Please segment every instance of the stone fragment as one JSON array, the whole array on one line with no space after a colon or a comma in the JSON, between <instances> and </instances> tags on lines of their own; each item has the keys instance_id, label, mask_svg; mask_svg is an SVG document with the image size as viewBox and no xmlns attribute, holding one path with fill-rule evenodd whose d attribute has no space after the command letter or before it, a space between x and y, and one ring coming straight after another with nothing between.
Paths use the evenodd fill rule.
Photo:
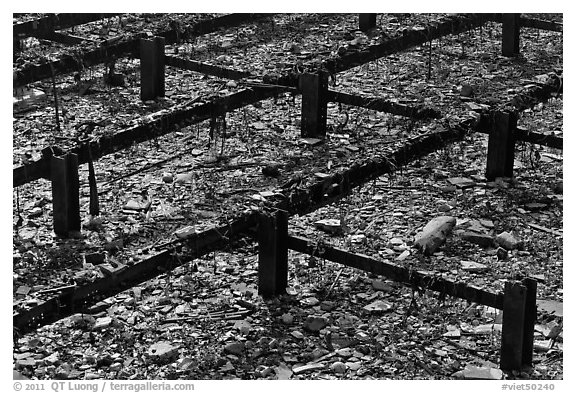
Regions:
<instances>
[{"instance_id":1,"label":"stone fragment","mask_svg":"<svg viewBox=\"0 0 576 393\"><path fill-rule=\"evenodd\" d=\"M326 368L324 364L316 363L311 363L313 364L309 364L296 367L293 367L292 370L294 374L300 374L309 371L322 369Z\"/></svg>"},{"instance_id":2,"label":"stone fragment","mask_svg":"<svg viewBox=\"0 0 576 393\"><path fill-rule=\"evenodd\" d=\"M286 314L283 314L281 318L282 318L282 322L287 325L291 325L294 321L294 317L289 313L284 313Z\"/></svg>"},{"instance_id":3,"label":"stone fragment","mask_svg":"<svg viewBox=\"0 0 576 393\"><path fill-rule=\"evenodd\" d=\"M109 327L113 322L113 321L112 317L108 316L105 317L97 318L94 326L93 329L98 330L96 329L101 329Z\"/></svg>"},{"instance_id":4,"label":"stone fragment","mask_svg":"<svg viewBox=\"0 0 576 393\"><path fill-rule=\"evenodd\" d=\"M480 246L484 248L492 247L494 244L494 240L492 236L485 234L478 233L469 231L460 234L461 239Z\"/></svg>"},{"instance_id":5,"label":"stone fragment","mask_svg":"<svg viewBox=\"0 0 576 393\"><path fill-rule=\"evenodd\" d=\"M372 279L372 285L373 289L378 291L389 292L393 291L394 288L388 282L381 280L374 279L373 281Z\"/></svg>"},{"instance_id":6,"label":"stone fragment","mask_svg":"<svg viewBox=\"0 0 576 393\"><path fill-rule=\"evenodd\" d=\"M389 311L392 309L392 304L382 300L377 300L363 307L364 310L373 313L377 313Z\"/></svg>"},{"instance_id":7,"label":"stone fragment","mask_svg":"<svg viewBox=\"0 0 576 393\"><path fill-rule=\"evenodd\" d=\"M316 297L310 296L311 297L307 297L301 300L302 305L310 307L318 306L317 305L321 303L320 302Z\"/></svg>"},{"instance_id":8,"label":"stone fragment","mask_svg":"<svg viewBox=\"0 0 576 393\"><path fill-rule=\"evenodd\" d=\"M508 257L508 251L505 249L501 247L498 247L497 251L496 249L496 255L499 261L500 260L506 260Z\"/></svg>"},{"instance_id":9,"label":"stone fragment","mask_svg":"<svg viewBox=\"0 0 576 393\"><path fill-rule=\"evenodd\" d=\"M273 368L278 380L288 380L292 376L293 372L286 364L282 363L280 363L277 367L273 367Z\"/></svg>"},{"instance_id":10,"label":"stone fragment","mask_svg":"<svg viewBox=\"0 0 576 393\"><path fill-rule=\"evenodd\" d=\"M225 353L232 354L238 356L242 355L245 349L245 344L242 342L237 341L235 342L229 343L225 345L224 350Z\"/></svg>"},{"instance_id":11,"label":"stone fragment","mask_svg":"<svg viewBox=\"0 0 576 393\"><path fill-rule=\"evenodd\" d=\"M522 242L514 237L513 235L508 232L503 232L496 236L495 241L498 245L507 250L512 250L522 248Z\"/></svg>"},{"instance_id":12,"label":"stone fragment","mask_svg":"<svg viewBox=\"0 0 576 393\"><path fill-rule=\"evenodd\" d=\"M322 317L310 316L304 321L303 327L304 329L310 332L316 333L318 332L325 327L326 327L327 323L326 319Z\"/></svg>"},{"instance_id":13,"label":"stone fragment","mask_svg":"<svg viewBox=\"0 0 576 393\"><path fill-rule=\"evenodd\" d=\"M322 220L316 221L314 224L317 228L326 232L335 234L340 233L342 232L342 228L341 221L338 219L324 219Z\"/></svg>"},{"instance_id":14,"label":"stone fragment","mask_svg":"<svg viewBox=\"0 0 576 393\"><path fill-rule=\"evenodd\" d=\"M466 188L474 186L476 184L472 179L464 177L453 177L446 180L452 185L461 188Z\"/></svg>"},{"instance_id":15,"label":"stone fragment","mask_svg":"<svg viewBox=\"0 0 576 393\"><path fill-rule=\"evenodd\" d=\"M483 264L471 261L461 261L461 268L466 271L475 273L487 271L489 267Z\"/></svg>"},{"instance_id":16,"label":"stone fragment","mask_svg":"<svg viewBox=\"0 0 576 393\"><path fill-rule=\"evenodd\" d=\"M414 245L417 248L426 255L431 255L445 242L448 235L449 235L456 224L456 218L449 216L439 216L429 221L423 229L415 236Z\"/></svg>"},{"instance_id":17,"label":"stone fragment","mask_svg":"<svg viewBox=\"0 0 576 393\"><path fill-rule=\"evenodd\" d=\"M343 362L337 361L330 365L330 370L338 374L343 374L345 373L347 368L345 364Z\"/></svg>"},{"instance_id":18,"label":"stone fragment","mask_svg":"<svg viewBox=\"0 0 576 393\"><path fill-rule=\"evenodd\" d=\"M322 301L320 304L320 309L324 311L330 312L331 311L335 308L337 304L335 302L331 301Z\"/></svg>"},{"instance_id":19,"label":"stone fragment","mask_svg":"<svg viewBox=\"0 0 576 393\"><path fill-rule=\"evenodd\" d=\"M152 344L148 349L147 354L151 360L158 362L167 362L175 358L178 354L178 348L169 343L170 342L162 341Z\"/></svg>"},{"instance_id":20,"label":"stone fragment","mask_svg":"<svg viewBox=\"0 0 576 393\"><path fill-rule=\"evenodd\" d=\"M456 378L462 379L481 380L499 380L503 379L503 372L499 369L494 368L490 367L482 367L471 365L466 365L464 370L459 371L451 375Z\"/></svg>"}]
</instances>

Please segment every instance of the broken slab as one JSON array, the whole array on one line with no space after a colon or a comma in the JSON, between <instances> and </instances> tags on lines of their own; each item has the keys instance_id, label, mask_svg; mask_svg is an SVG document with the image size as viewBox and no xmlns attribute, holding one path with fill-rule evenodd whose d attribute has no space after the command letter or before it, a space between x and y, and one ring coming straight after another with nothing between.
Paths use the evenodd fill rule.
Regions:
<instances>
[{"instance_id":1,"label":"broken slab","mask_svg":"<svg viewBox=\"0 0 576 393\"><path fill-rule=\"evenodd\" d=\"M393 307L391 303L381 300L377 300L363 307L364 310L373 313L377 313L390 311Z\"/></svg>"},{"instance_id":2,"label":"broken slab","mask_svg":"<svg viewBox=\"0 0 576 393\"><path fill-rule=\"evenodd\" d=\"M480 247L487 248L494 246L494 240L492 236L485 234L478 233L469 231L467 231L460 234L460 238L465 241L475 244L479 245Z\"/></svg>"},{"instance_id":3,"label":"broken slab","mask_svg":"<svg viewBox=\"0 0 576 393\"><path fill-rule=\"evenodd\" d=\"M304 329L310 332L317 333L327 325L327 321L325 318L321 317L309 316L305 321L303 325Z\"/></svg>"},{"instance_id":4,"label":"broken slab","mask_svg":"<svg viewBox=\"0 0 576 393\"><path fill-rule=\"evenodd\" d=\"M316 370L324 369L325 365L324 364L316 363L311 363L313 364L309 364L292 368L292 372L295 374L298 374L309 371Z\"/></svg>"},{"instance_id":5,"label":"broken slab","mask_svg":"<svg viewBox=\"0 0 576 393\"><path fill-rule=\"evenodd\" d=\"M449 216L439 216L431 220L415 237L414 246L426 255L431 255L445 242L448 235L449 235L456 224L456 218Z\"/></svg>"},{"instance_id":6,"label":"broken slab","mask_svg":"<svg viewBox=\"0 0 576 393\"><path fill-rule=\"evenodd\" d=\"M511 250L518 249L522 248L523 244L523 242L515 238L513 235L508 232L503 232L496 236L495 241L499 246L507 250Z\"/></svg>"},{"instance_id":7,"label":"broken slab","mask_svg":"<svg viewBox=\"0 0 576 393\"><path fill-rule=\"evenodd\" d=\"M314 224L317 228L329 233L337 234L342 232L342 228L341 221L338 219L325 219L317 221Z\"/></svg>"},{"instance_id":8,"label":"broken slab","mask_svg":"<svg viewBox=\"0 0 576 393\"><path fill-rule=\"evenodd\" d=\"M450 184L459 188L464 188L473 187L476 183L476 182L469 178L461 177L453 177L446 180L450 183Z\"/></svg>"},{"instance_id":9,"label":"broken slab","mask_svg":"<svg viewBox=\"0 0 576 393\"><path fill-rule=\"evenodd\" d=\"M488 266L483 264L471 261L461 261L461 268L466 271L471 272L477 273L482 272L488 270Z\"/></svg>"},{"instance_id":10,"label":"broken slab","mask_svg":"<svg viewBox=\"0 0 576 393\"><path fill-rule=\"evenodd\" d=\"M163 362L171 360L178 355L178 348L165 341L161 341L151 345L148 350L147 353L151 360L159 362Z\"/></svg>"},{"instance_id":11,"label":"broken slab","mask_svg":"<svg viewBox=\"0 0 576 393\"><path fill-rule=\"evenodd\" d=\"M499 369L488 367L482 367L471 365L466 365L464 370L461 370L451 375L454 377L460 379L483 380L499 380L503 379L504 373Z\"/></svg>"}]
</instances>

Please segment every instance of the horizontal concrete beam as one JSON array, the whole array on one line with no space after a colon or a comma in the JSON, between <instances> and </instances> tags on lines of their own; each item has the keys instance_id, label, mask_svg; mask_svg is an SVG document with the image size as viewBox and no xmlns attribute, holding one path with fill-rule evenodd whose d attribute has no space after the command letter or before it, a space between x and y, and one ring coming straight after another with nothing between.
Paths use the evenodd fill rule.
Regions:
<instances>
[{"instance_id":1,"label":"horizontal concrete beam","mask_svg":"<svg viewBox=\"0 0 576 393\"><path fill-rule=\"evenodd\" d=\"M20 39L31 36L35 36L53 32L56 30L66 29L71 27L88 23L103 19L120 15L119 13L59 13L55 14L49 14L43 17L29 21L13 24L13 39Z\"/></svg>"},{"instance_id":2,"label":"horizontal concrete beam","mask_svg":"<svg viewBox=\"0 0 576 393\"><path fill-rule=\"evenodd\" d=\"M144 142L172 132L176 125L183 126L194 124L209 119L215 115L220 115L253 103L272 97L283 89L265 88L250 88L203 104L195 103L182 107L178 107L167 113L163 113L148 122L127 128L111 136L104 136L95 141L83 144L68 151L78 155L79 164L87 163L89 158L88 150L91 150L92 159L96 159L129 147L136 143ZM37 160L13 169L13 187L19 186L38 179L50 177L50 157L43 157Z\"/></svg>"},{"instance_id":3,"label":"horizontal concrete beam","mask_svg":"<svg viewBox=\"0 0 576 393\"><path fill-rule=\"evenodd\" d=\"M113 57L118 58L129 56L139 57L139 43L144 34L137 34L122 38L122 42L112 45L102 45L97 48L87 50L77 55L64 55L59 59L50 63L36 64L28 64L14 71L13 88L19 87L51 77L51 66L54 70L56 76L78 71L84 68L107 62ZM188 38L210 33L225 27L231 27L270 16L272 14L241 14L231 14L196 23L187 30ZM155 35L164 37L167 44L176 43L178 38L182 38L176 30L172 29L166 31L156 32Z\"/></svg>"},{"instance_id":4,"label":"horizontal concrete beam","mask_svg":"<svg viewBox=\"0 0 576 393\"><path fill-rule=\"evenodd\" d=\"M324 244L320 245L323 252L319 255L316 242L310 239L288 235L288 248L304 254L315 256L320 258L364 271L383 276L397 282L423 289L437 292L441 294L459 298L498 309L503 309L504 293L496 293L472 286L464 282L458 282L440 277L434 272L416 270L412 267L407 268L391 262L382 261L365 255L357 254Z\"/></svg>"},{"instance_id":5,"label":"horizontal concrete beam","mask_svg":"<svg viewBox=\"0 0 576 393\"><path fill-rule=\"evenodd\" d=\"M402 104L381 98L377 97L368 97L329 90L328 95L328 101L366 108L369 109L417 119L441 118L441 114L438 110L422 105L410 105Z\"/></svg>"},{"instance_id":6,"label":"horizontal concrete beam","mask_svg":"<svg viewBox=\"0 0 576 393\"><path fill-rule=\"evenodd\" d=\"M236 80L252 76L249 72L238 71L233 69L208 64L198 61L190 60L170 55L166 55L165 58L166 65L186 70L193 71L226 79L234 79Z\"/></svg>"},{"instance_id":7,"label":"horizontal concrete beam","mask_svg":"<svg viewBox=\"0 0 576 393\"><path fill-rule=\"evenodd\" d=\"M401 36L388 39L381 43L359 50L350 50L340 56L323 61L322 67L332 73L337 73L392 54L397 53L428 42L433 39L439 38L451 34L457 34L468 31L481 26L491 20L491 14L480 14L472 14L448 16L440 21L432 23L428 26L416 29L406 30Z\"/></svg>"}]
</instances>

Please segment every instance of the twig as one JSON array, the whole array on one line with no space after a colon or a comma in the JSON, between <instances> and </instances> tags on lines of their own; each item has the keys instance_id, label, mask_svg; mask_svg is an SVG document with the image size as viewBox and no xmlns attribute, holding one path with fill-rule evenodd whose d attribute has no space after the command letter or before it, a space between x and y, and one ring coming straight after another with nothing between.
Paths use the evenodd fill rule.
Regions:
<instances>
[{"instance_id":1,"label":"twig","mask_svg":"<svg viewBox=\"0 0 576 393\"><path fill-rule=\"evenodd\" d=\"M328 297L338 281L344 269L342 267L338 272L333 282L327 292L326 297Z\"/></svg>"}]
</instances>

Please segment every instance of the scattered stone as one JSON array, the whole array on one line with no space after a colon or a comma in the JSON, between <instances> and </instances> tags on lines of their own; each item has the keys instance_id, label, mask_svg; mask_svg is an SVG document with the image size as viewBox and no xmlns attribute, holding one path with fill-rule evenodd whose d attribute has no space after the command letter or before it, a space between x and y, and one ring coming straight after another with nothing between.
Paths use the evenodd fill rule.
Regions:
<instances>
[{"instance_id":1,"label":"scattered stone","mask_svg":"<svg viewBox=\"0 0 576 393\"><path fill-rule=\"evenodd\" d=\"M449 216L439 216L428 222L421 232L420 232L415 236L414 245L417 248L426 255L431 255L445 242L448 235L450 234L456 223L456 218Z\"/></svg>"},{"instance_id":2,"label":"scattered stone","mask_svg":"<svg viewBox=\"0 0 576 393\"><path fill-rule=\"evenodd\" d=\"M443 203L438 206L438 211L441 212L445 213L453 209L452 208L452 207L446 203Z\"/></svg>"},{"instance_id":3,"label":"scattered stone","mask_svg":"<svg viewBox=\"0 0 576 393\"><path fill-rule=\"evenodd\" d=\"M533 202L531 203L525 204L526 209L533 211L536 211L544 209L548 207L548 205L543 203Z\"/></svg>"},{"instance_id":4,"label":"scattered stone","mask_svg":"<svg viewBox=\"0 0 576 393\"><path fill-rule=\"evenodd\" d=\"M304 329L310 332L317 333L327 325L327 321L325 318L321 317L309 316L305 321L303 325Z\"/></svg>"},{"instance_id":5,"label":"scattered stone","mask_svg":"<svg viewBox=\"0 0 576 393\"><path fill-rule=\"evenodd\" d=\"M20 359L16 360L15 364L20 368L31 367L35 367L37 362L34 358L26 358L24 359Z\"/></svg>"},{"instance_id":6,"label":"scattered stone","mask_svg":"<svg viewBox=\"0 0 576 393\"><path fill-rule=\"evenodd\" d=\"M304 338L306 336L303 333L297 330L295 330L290 333L293 337L300 340Z\"/></svg>"},{"instance_id":7,"label":"scattered stone","mask_svg":"<svg viewBox=\"0 0 576 393\"><path fill-rule=\"evenodd\" d=\"M397 258L396 256L396 260L401 261L402 261L409 257L411 253L410 252L409 250L404 250Z\"/></svg>"},{"instance_id":8,"label":"scattered stone","mask_svg":"<svg viewBox=\"0 0 576 393\"><path fill-rule=\"evenodd\" d=\"M242 355L245 349L245 343L236 341L231 343L226 344L224 348L224 352L230 354L238 356Z\"/></svg>"},{"instance_id":9,"label":"scattered stone","mask_svg":"<svg viewBox=\"0 0 576 393\"><path fill-rule=\"evenodd\" d=\"M19 286L16 291L16 294L25 296L29 294L32 289L31 287L23 285L24 286Z\"/></svg>"},{"instance_id":10,"label":"scattered stone","mask_svg":"<svg viewBox=\"0 0 576 393\"><path fill-rule=\"evenodd\" d=\"M498 245L507 250L512 250L522 248L522 241L521 241L517 239L511 234L507 232L503 232L496 236L495 241Z\"/></svg>"},{"instance_id":11,"label":"scattered stone","mask_svg":"<svg viewBox=\"0 0 576 393\"><path fill-rule=\"evenodd\" d=\"M339 356L346 358L347 358L351 357L353 353L352 349L348 348L344 348L336 350L336 354Z\"/></svg>"},{"instance_id":12,"label":"scattered stone","mask_svg":"<svg viewBox=\"0 0 576 393\"><path fill-rule=\"evenodd\" d=\"M464 84L461 85L460 90L460 95L463 97L471 97L474 95L474 91L473 87L469 84L464 83Z\"/></svg>"},{"instance_id":13,"label":"scattered stone","mask_svg":"<svg viewBox=\"0 0 576 393\"><path fill-rule=\"evenodd\" d=\"M108 316L104 317L102 317L97 319L93 328L93 329L97 330L98 329L103 329L109 327L113 322L113 321L112 317Z\"/></svg>"},{"instance_id":14,"label":"scattered stone","mask_svg":"<svg viewBox=\"0 0 576 393\"><path fill-rule=\"evenodd\" d=\"M479 219L480 224L485 227L489 229L493 229L494 228L494 224L492 220L483 219Z\"/></svg>"},{"instance_id":15,"label":"scattered stone","mask_svg":"<svg viewBox=\"0 0 576 393\"><path fill-rule=\"evenodd\" d=\"M311 146L315 146L320 144L323 142L322 139L312 138L301 138L300 141L302 143Z\"/></svg>"},{"instance_id":16,"label":"scattered stone","mask_svg":"<svg viewBox=\"0 0 576 393\"><path fill-rule=\"evenodd\" d=\"M328 354L329 352L329 351L323 348L315 348L310 354L311 358L314 360L316 360Z\"/></svg>"},{"instance_id":17,"label":"scattered stone","mask_svg":"<svg viewBox=\"0 0 576 393\"><path fill-rule=\"evenodd\" d=\"M318 306L317 305L321 303L320 302L316 297L310 296L312 297L307 297L301 300L302 305L310 307Z\"/></svg>"},{"instance_id":18,"label":"scattered stone","mask_svg":"<svg viewBox=\"0 0 576 393\"><path fill-rule=\"evenodd\" d=\"M494 246L494 240L491 235L477 233L473 232L466 232L460 234L461 239L480 246L484 248L488 248Z\"/></svg>"},{"instance_id":19,"label":"scattered stone","mask_svg":"<svg viewBox=\"0 0 576 393\"><path fill-rule=\"evenodd\" d=\"M276 375L278 380L288 380L292 376L293 372L286 364L282 363L281 363L276 367L274 367L274 371Z\"/></svg>"},{"instance_id":20,"label":"scattered stone","mask_svg":"<svg viewBox=\"0 0 576 393\"><path fill-rule=\"evenodd\" d=\"M59 380L65 380L70 379L70 375L72 371L72 367L67 363L63 363L57 368L55 372L54 379Z\"/></svg>"},{"instance_id":21,"label":"scattered stone","mask_svg":"<svg viewBox=\"0 0 576 393\"><path fill-rule=\"evenodd\" d=\"M13 370L13 376L12 380L28 380L31 379L25 376L19 372L15 370Z\"/></svg>"},{"instance_id":22,"label":"scattered stone","mask_svg":"<svg viewBox=\"0 0 576 393\"><path fill-rule=\"evenodd\" d=\"M446 180L450 183L450 184L459 188L465 188L472 187L476 184L472 179L463 177L453 177Z\"/></svg>"},{"instance_id":23,"label":"scattered stone","mask_svg":"<svg viewBox=\"0 0 576 393\"><path fill-rule=\"evenodd\" d=\"M255 372L256 376L258 376L262 378L266 378L271 375L274 371L272 368L264 365L260 365L256 367Z\"/></svg>"},{"instance_id":24,"label":"scattered stone","mask_svg":"<svg viewBox=\"0 0 576 393\"><path fill-rule=\"evenodd\" d=\"M181 228L174 232L174 235L179 238L182 239L186 238L192 235L196 234L196 230L195 226L187 226L182 228Z\"/></svg>"},{"instance_id":25,"label":"scattered stone","mask_svg":"<svg viewBox=\"0 0 576 393\"><path fill-rule=\"evenodd\" d=\"M302 365L304 366L293 367L292 370L294 374L300 374L309 371L323 369L325 368L325 365L318 363L311 363L313 364Z\"/></svg>"},{"instance_id":26,"label":"scattered stone","mask_svg":"<svg viewBox=\"0 0 576 393\"><path fill-rule=\"evenodd\" d=\"M461 261L461 268L466 271L471 272L477 273L487 271L489 267L483 264L471 261Z\"/></svg>"},{"instance_id":27,"label":"scattered stone","mask_svg":"<svg viewBox=\"0 0 576 393\"><path fill-rule=\"evenodd\" d=\"M220 372L227 372L234 371L235 369L234 365L229 361L225 361L225 362L219 369Z\"/></svg>"},{"instance_id":28,"label":"scattered stone","mask_svg":"<svg viewBox=\"0 0 576 393\"><path fill-rule=\"evenodd\" d=\"M535 352L547 352L551 349L552 345L552 340L534 340L534 344L533 348Z\"/></svg>"},{"instance_id":29,"label":"scattered stone","mask_svg":"<svg viewBox=\"0 0 576 393\"><path fill-rule=\"evenodd\" d=\"M324 311L329 312L333 310L337 305L335 302L331 301L324 301L320 303L320 309Z\"/></svg>"},{"instance_id":30,"label":"scattered stone","mask_svg":"<svg viewBox=\"0 0 576 393\"><path fill-rule=\"evenodd\" d=\"M71 328L72 327L82 329L89 329L93 327L96 322L96 320L93 316L85 314L74 314L69 319Z\"/></svg>"},{"instance_id":31,"label":"scattered stone","mask_svg":"<svg viewBox=\"0 0 576 393\"><path fill-rule=\"evenodd\" d=\"M367 239L365 235L363 234L354 234L356 235L351 235L350 238L351 243L356 244L361 244L365 243Z\"/></svg>"},{"instance_id":32,"label":"scattered stone","mask_svg":"<svg viewBox=\"0 0 576 393\"><path fill-rule=\"evenodd\" d=\"M474 327L471 333L477 335L485 335L492 334L495 332L501 332L502 330L502 324L499 324L496 323L492 324L484 324Z\"/></svg>"},{"instance_id":33,"label":"scattered stone","mask_svg":"<svg viewBox=\"0 0 576 393\"><path fill-rule=\"evenodd\" d=\"M39 217L43 215L43 209L40 207L35 207L31 209L28 215L29 220L30 219L33 219Z\"/></svg>"},{"instance_id":34,"label":"scattered stone","mask_svg":"<svg viewBox=\"0 0 576 393\"><path fill-rule=\"evenodd\" d=\"M508 259L508 251L505 249L501 247L498 247L497 251L496 249L496 255L498 259L499 260L503 261Z\"/></svg>"},{"instance_id":35,"label":"scattered stone","mask_svg":"<svg viewBox=\"0 0 576 393\"><path fill-rule=\"evenodd\" d=\"M536 303L538 309L550 314L557 315L555 316L563 317L563 303L558 301L550 300L537 299Z\"/></svg>"},{"instance_id":36,"label":"scattered stone","mask_svg":"<svg viewBox=\"0 0 576 393\"><path fill-rule=\"evenodd\" d=\"M362 363L360 362L346 362L345 364L351 371L355 371L359 370L362 366Z\"/></svg>"},{"instance_id":37,"label":"scattered stone","mask_svg":"<svg viewBox=\"0 0 576 393\"><path fill-rule=\"evenodd\" d=\"M154 361L159 362L166 362L171 360L178 355L178 348L165 341L161 341L163 342L158 342L150 346L147 352L148 356Z\"/></svg>"},{"instance_id":38,"label":"scattered stone","mask_svg":"<svg viewBox=\"0 0 576 393\"><path fill-rule=\"evenodd\" d=\"M57 352L55 352L51 354L43 359L43 361L45 364L46 365L57 365L60 361L59 353Z\"/></svg>"},{"instance_id":39,"label":"scattered stone","mask_svg":"<svg viewBox=\"0 0 576 393\"><path fill-rule=\"evenodd\" d=\"M162 175L162 181L165 183L171 183L174 181L174 177L172 173L167 172L163 172Z\"/></svg>"},{"instance_id":40,"label":"scattered stone","mask_svg":"<svg viewBox=\"0 0 576 393\"><path fill-rule=\"evenodd\" d=\"M246 335L250 332L251 328L251 325L248 321L244 320L239 320L234 323L234 328L240 331L241 334Z\"/></svg>"},{"instance_id":41,"label":"scattered stone","mask_svg":"<svg viewBox=\"0 0 576 393\"><path fill-rule=\"evenodd\" d=\"M314 224L317 228L326 232L334 234L337 234L342 232L342 228L341 221L338 219L324 219L322 220L316 221Z\"/></svg>"},{"instance_id":42,"label":"scattered stone","mask_svg":"<svg viewBox=\"0 0 576 393\"><path fill-rule=\"evenodd\" d=\"M451 375L456 378L464 379L479 380L499 380L503 379L503 372L499 369L494 368L490 367L480 367L472 365L466 365L464 370L459 371Z\"/></svg>"},{"instance_id":43,"label":"scattered stone","mask_svg":"<svg viewBox=\"0 0 576 393\"><path fill-rule=\"evenodd\" d=\"M453 338L458 338L461 336L461 332L460 329L456 328L452 329L450 329L442 335L444 336L442 337Z\"/></svg>"},{"instance_id":44,"label":"scattered stone","mask_svg":"<svg viewBox=\"0 0 576 393\"><path fill-rule=\"evenodd\" d=\"M146 203L141 202L131 199L124 205L123 210L132 211L137 211L144 210L146 206Z\"/></svg>"},{"instance_id":45,"label":"scattered stone","mask_svg":"<svg viewBox=\"0 0 576 393\"><path fill-rule=\"evenodd\" d=\"M338 374L343 374L346 372L347 368L347 367L343 362L337 361L330 365L330 370Z\"/></svg>"},{"instance_id":46,"label":"scattered stone","mask_svg":"<svg viewBox=\"0 0 576 393\"><path fill-rule=\"evenodd\" d=\"M372 279L372 286L374 290L386 292L390 292L394 290L394 289L391 284L385 281L381 280L374 279L373 281Z\"/></svg>"},{"instance_id":47,"label":"scattered stone","mask_svg":"<svg viewBox=\"0 0 576 393\"><path fill-rule=\"evenodd\" d=\"M281 318L282 318L282 322L287 325L291 325L294 321L294 317L289 313L284 313Z\"/></svg>"},{"instance_id":48,"label":"scattered stone","mask_svg":"<svg viewBox=\"0 0 576 393\"><path fill-rule=\"evenodd\" d=\"M364 310L373 313L377 313L389 311L393 308L392 304L382 300L377 300L363 307Z\"/></svg>"},{"instance_id":49,"label":"scattered stone","mask_svg":"<svg viewBox=\"0 0 576 393\"><path fill-rule=\"evenodd\" d=\"M189 173L177 174L175 178L174 183L179 184L190 184L194 182L193 173L191 172Z\"/></svg>"}]
</instances>

